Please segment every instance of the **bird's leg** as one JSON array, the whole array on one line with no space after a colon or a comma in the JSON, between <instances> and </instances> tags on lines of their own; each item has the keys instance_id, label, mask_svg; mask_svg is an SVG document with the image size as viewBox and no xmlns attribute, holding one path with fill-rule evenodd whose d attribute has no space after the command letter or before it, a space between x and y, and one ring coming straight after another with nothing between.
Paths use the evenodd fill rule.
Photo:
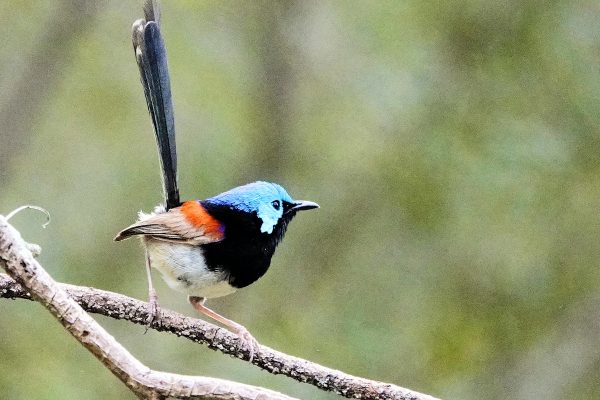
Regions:
<instances>
[{"instance_id":1,"label":"bird's leg","mask_svg":"<svg viewBox=\"0 0 600 400\"><path fill-rule=\"evenodd\" d=\"M146 328L146 332L155 320L157 320L160 312L158 301L158 297L156 291L153 286L152 282L151 271L151 263L149 255L146 250L146 270L148 283L149 299L149 304L148 317L146 321L147 325Z\"/></svg>"},{"instance_id":2,"label":"bird's leg","mask_svg":"<svg viewBox=\"0 0 600 400\"><path fill-rule=\"evenodd\" d=\"M191 296L190 295L189 300L191 304L198 312L207 316L219 322L228 327L239 336L241 342L249 351L249 361L252 362L255 352L259 349L259 344L257 341L249 332L245 327L231 320L224 317L208 308L204 305L205 299L201 297Z\"/></svg>"}]
</instances>

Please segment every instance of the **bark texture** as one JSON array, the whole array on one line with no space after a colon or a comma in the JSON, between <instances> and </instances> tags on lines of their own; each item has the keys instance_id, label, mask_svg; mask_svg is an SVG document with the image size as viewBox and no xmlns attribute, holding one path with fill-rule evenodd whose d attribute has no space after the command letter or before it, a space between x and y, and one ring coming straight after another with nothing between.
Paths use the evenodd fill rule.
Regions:
<instances>
[{"instance_id":1,"label":"bark texture","mask_svg":"<svg viewBox=\"0 0 600 400\"><path fill-rule=\"evenodd\" d=\"M33 257L28 245L4 217L0 215L0 264L15 281L11 282L15 288L1 291L5 293L20 294L39 302L51 312L72 336L84 346L130 389L140 398L157 399L165 399L169 397L192 399L234 400L255 400L259 399L280 400L291 400L292 398L270 390L220 379L180 375L152 370L141 363L134 357L90 316L65 290L65 286L57 284ZM8 277L2 276L2 282L8 282ZM16 281L22 287L16 288Z\"/></svg>"},{"instance_id":2,"label":"bark texture","mask_svg":"<svg viewBox=\"0 0 600 400\"><path fill-rule=\"evenodd\" d=\"M59 320L64 326L125 383L136 390L154 389L156 381L162 381L161 393L183 393L188 389L190 395L199 393L197 387L207 388L206 383L196 380L209 378L184 377L150 370L136 360L83 310L144 325L147 318L148 303L116 293L97 289L54 282L33 258L18 233L0 215L0 264L5 264L7 271L15 280L0 273L0 298L20 298L41 301ZM434 397L390 384L353 376L309 361L291 356L261 345L255 354L252 363L273 374L281 374L349 398L391 400L435 400ZM160 318L152 325L152 329L169 332L238 358L248 360L250 354L239 343L237 336L224 329L198 319L193 318L162 308ZM232 393L225 386L221 386L223 392ZM221 400L234 397L213 397ZM267 399L288 397L263 397Z\"/></svg>"}]
</instances>

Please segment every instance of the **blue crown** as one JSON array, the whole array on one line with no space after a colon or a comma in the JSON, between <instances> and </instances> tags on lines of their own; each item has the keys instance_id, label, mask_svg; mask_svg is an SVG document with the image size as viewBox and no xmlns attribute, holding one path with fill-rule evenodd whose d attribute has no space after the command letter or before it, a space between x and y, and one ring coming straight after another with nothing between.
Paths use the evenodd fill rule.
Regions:
<instances>
[{"instance_id":1,"label":"blue crown","mask_svg":"<svg viewBox=\"0 0 600 400\"><path fill-rule=\"evenodd\" d=\"M256 212L258 217L262 220L261 232L268 233L272 233L274 227L283 214L283 202L294 203L294 201L283 187L278 184L260 181L251 183L237 187L225 192L205 200L208 203L220 206L225 206L234 209L246 212ZM277 199L279 206L277 207L273 204Z\"/></svg>"}]
</instances>

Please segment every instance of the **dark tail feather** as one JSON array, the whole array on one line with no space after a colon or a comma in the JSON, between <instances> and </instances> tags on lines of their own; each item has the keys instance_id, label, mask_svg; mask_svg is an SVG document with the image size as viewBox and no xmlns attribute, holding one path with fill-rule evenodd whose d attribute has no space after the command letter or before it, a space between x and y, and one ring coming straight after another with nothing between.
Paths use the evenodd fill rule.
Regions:
<instances>
[{"instance_id":1,"label":"dark tail feather","mask_svg":"<svg viewBox=\"0 0 600 400\"><path fill-rule=\"evenodd\" d=\"M143 9L146 22L147 21L154 21L160 25L160 10L158 0L147 0L144 2Z\"/></svg>"},{"instance_id":2,"label":"dark tail feather","mask_svg":"<svg viewBox=\"0 0 600 400\"><path fill-rule=\"evenodd\" d=\"M144 6L145 20L139 20L134 23L132 38L136 59L139 67L142 83L149 111L151 115L155 131L163 177L163 187L167 210L180 205L179 191L177 184L177 162L174 121L173 108L171 96L170 83L165 46L161 36L158 21L158 9L155 1L147 0Z\"/></svg>"}]
</instances>

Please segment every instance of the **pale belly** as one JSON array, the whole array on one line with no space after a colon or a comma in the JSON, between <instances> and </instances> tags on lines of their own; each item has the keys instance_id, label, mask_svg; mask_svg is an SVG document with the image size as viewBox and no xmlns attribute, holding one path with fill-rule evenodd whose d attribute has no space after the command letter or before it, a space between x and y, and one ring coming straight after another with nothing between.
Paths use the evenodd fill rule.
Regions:
<instances>
[{"instance_id":1,"label":"pale belly","mask_svg":"<svg viewBox=\"0 0 600 400\"><path fill-rule=\"evenodd\" d=\"M152 267L159 271L167 284L173 289L191 296L210 298L221 297L235 292L236 288L230 285L224 273L211 271L207 268L202 248L195 246L163 241L144 236L143 241L146 246Z\"/></svg>"}]
</instances>

